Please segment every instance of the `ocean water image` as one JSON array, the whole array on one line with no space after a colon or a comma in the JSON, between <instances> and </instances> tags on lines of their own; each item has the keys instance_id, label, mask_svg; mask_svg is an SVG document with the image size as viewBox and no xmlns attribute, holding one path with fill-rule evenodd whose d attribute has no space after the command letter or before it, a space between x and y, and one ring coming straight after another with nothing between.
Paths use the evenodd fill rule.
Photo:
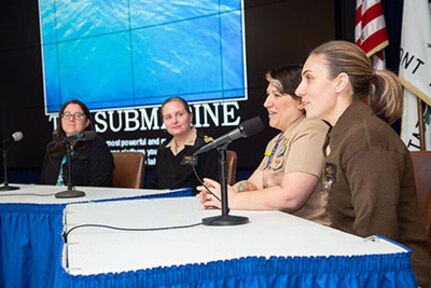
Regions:
<instances>
[{"instance_id":1,"label":"ocean water image","mask_svg":"<svg viewBox=\"0 0 431 288\"><path fill-rule=\"evenodd\" d=\"M67 0L40 0L40 15L46 113L56 113L64 102L73 98L78 98L85 102L91 110L154 105L158 105L171 96L180 96L189 101L208 101L246 98L246 81L243 11L241 0L209 0L193 1L175 0L171 1L161 0Z\"/></svg>"}]
</instances>

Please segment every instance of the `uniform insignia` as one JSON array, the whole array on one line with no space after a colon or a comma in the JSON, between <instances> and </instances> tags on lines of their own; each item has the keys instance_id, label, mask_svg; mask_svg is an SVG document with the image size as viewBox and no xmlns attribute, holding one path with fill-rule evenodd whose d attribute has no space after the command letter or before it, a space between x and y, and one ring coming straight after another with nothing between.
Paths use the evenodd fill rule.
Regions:
<instances>
[{"instance_id":1,"label":"uniform insignia","mask_svg":"<svg viewBox=\"0 0 431 288\"><path fill-rule=\"evenodd\" d=\"M204 135L203 139L205 143L208 143L213 141L215 140L211 137L206 135Z\"/></svg>"},{"instance_id":2,"label":"uniform insignia","mask_svg":"<svg viewBox=\"0 0 431 288\"><path fill-rule=\"evenodd\" d=\"M323 186L324 190L330 192L332 189L332 187L336 180L336 171L337 167L334 163L328 162L326 162L325 165L324 175L322 181L323 179Z\"/></svg>"},{"instance_id":3,"label":"uniform insignia","mask_svg":"<svg viewBox=\"0 0 431 288\"><path fill-rule=\"evenodd\" d=\"M193 166L197 165L197 163L198 157L196 156L186 155L186 157L185 155L180 163L182 165L193 165Z\"/></svg>"},{"instance_id":4,"label":"uniform insignia","mask_svg":"<svg viewBox=\"0 0 431 288\"><path fill-rule=\"evenodd\" d=\"M280 149L277 157L283 157L287 149L287 144L286 144L282 146L281 147Z\"/></svg>"},{"instance_id":5,"label":"uniform insignia","mask_svg":"<svg viewBox=\"0 0 431 288\"><path fill-rule=\"evenodd\" d=\"M270 168L275 171L276 170L277 170L283 167L284 159L285 158L275 158L272 163L271 162Z\"/></svg>"},{"instance_id":6,"label":"uniform insignia","mask_svg":"<svg viewBox=\"0 0 431 288\"><path fill-rule=\"evenodd\" d=\"M264 156L270 156L271 155L271 151L265 151Z\"/></svg>"}]
</instances>

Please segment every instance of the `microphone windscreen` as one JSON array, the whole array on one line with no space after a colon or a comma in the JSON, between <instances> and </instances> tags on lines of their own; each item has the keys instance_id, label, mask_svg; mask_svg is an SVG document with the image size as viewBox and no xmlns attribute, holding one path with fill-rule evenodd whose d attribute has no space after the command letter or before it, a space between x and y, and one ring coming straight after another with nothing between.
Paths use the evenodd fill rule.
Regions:
<instances>
[{"instance_id":1,"label":"microphone windscreen","mask_svg":"<svg viewBox=\"0 0 431 288\"><path fill-rule=\"evenodd\" d=\"M252 136L258 133L264 129L264 125L260 117L258 116L255 117L246 121L241 124L243 131L244 137L247 137Z\"/></svg>"},{"instance_id":2,"label":"microphone windscreen","mask_svg":"<svg viewBox=\"0 0 431 288\"><path fill-rule=\"evenodd\" d=\"M17 142L23 139L24 136L22 132L20 131L18 131L12 134L13 141Z\"/></svg>"}]
</instances>

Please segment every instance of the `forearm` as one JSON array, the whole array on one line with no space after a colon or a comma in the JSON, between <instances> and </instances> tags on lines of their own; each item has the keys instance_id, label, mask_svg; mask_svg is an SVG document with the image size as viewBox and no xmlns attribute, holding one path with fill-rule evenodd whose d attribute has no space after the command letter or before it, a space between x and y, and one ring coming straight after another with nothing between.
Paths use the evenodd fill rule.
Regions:
<instances>
[{"instance_id":1,"label":"forearm","mask_svg":"<svg viewBox=\"0 0 431 288\"><path fill-rule=\"evenodd\" d=\"M243 180L238 182L233 185L233 189L238 192L251 191L262 189L262 173L263 172L258 169L256 169L252 175L246 180Z\"/></svg>"},{"instance_id":2,"label":"forearm","mask_svg":"<svg viewBox=\"0 0 431 288\"><path fill-rule=\"evenodd\" d=\"M229 201L230 207L236 209L253 209L276 210L281 209L293 212L301 208L318 185L319 177L310 174L299 172L292 172L284 175L283 180L281 184L266 188L253 191L234 193Z\"/></svg>"},{"instance_id":3,"label":"forearm","mask_svg":"<svg viewBox=\"0 0 431 288\"><path fill-rule=\"evenodd\" d=\"M233 188L236 192L240 192L251 191L258 190L258 189L251 181L247 180L243 180L238 182L233 186Z\"/></svg>"},{"instance_id":4,"label":"forearm","mask_svg":"<svg viewBox=\"0 0 431 288\"><path fill-rule=\"evenodd\" d=\"M298 204L298 200L293 197L289 197L285 190L280 186L275 186L269 188L257 190L231 193L233 194L229 196L229 206L231 209L254 210L276 210L285 209L293 211L297 210L302 206Z\"/></svg>"}]
</instances>

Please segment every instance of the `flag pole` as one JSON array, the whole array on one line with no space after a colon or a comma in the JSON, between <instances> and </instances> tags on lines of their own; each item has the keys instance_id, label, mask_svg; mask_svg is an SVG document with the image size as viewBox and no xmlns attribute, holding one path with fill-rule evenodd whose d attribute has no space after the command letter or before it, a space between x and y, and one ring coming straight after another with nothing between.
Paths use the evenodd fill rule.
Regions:
<instances>
[{"instance_id":1,"label":"flag pole","mask_svg":"<svg viewBox=\"0 0 431 288\"><path fill-rule=\"evenodd\" d=\"M419 133L420 145L420 149L421 151L425 150L425 136L423 114L423 109L422 100L418 97L417 96L417 101L418 117Z\"/></svg>"}]
</instances>

